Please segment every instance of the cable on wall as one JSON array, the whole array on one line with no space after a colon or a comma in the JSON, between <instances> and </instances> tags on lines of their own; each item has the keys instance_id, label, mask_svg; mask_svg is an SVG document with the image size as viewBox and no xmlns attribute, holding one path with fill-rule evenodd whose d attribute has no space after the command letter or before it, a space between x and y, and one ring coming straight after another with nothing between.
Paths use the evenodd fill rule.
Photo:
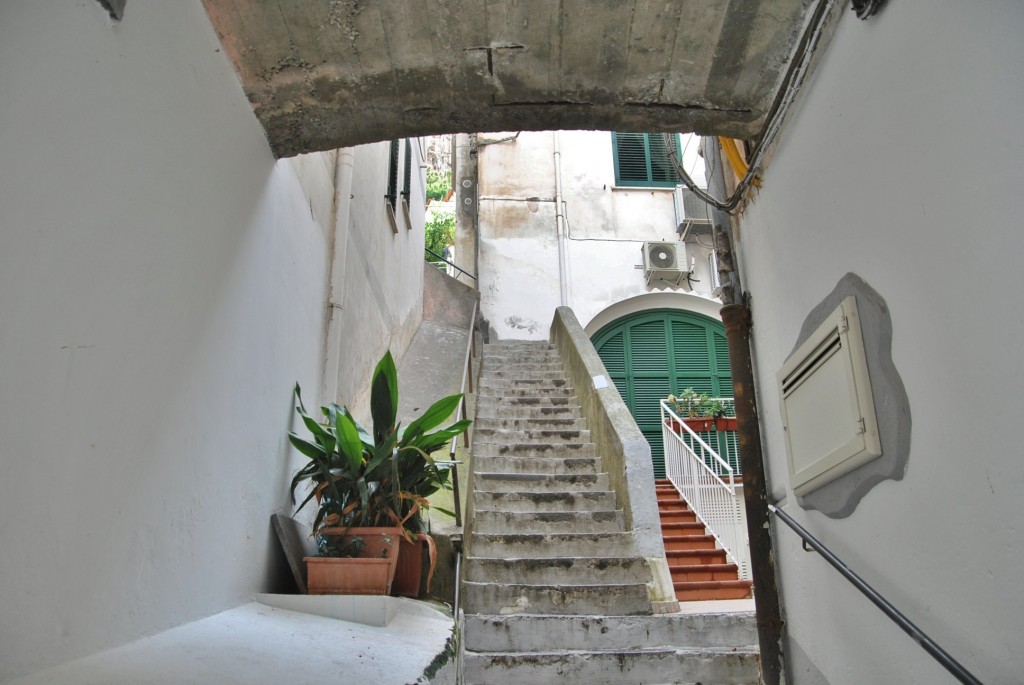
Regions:
<instances>
[{"instance_id":1,"label":"cable on wall","mask_svg":"<svg viewBox=\"0 0 1024 685\"><path fill-rule=\"evenodd\" d=\"M751 156L748 170L729 197L723 201L714 197L696 184L683 168L670 134L663 133L668 158L685 186L706 203L729 213L733 213L758 175L763 159L780 128L806 75L812 56L818 45L825 26L825 20L830 14L836 0L821 0L815 9L812 19L799 44L795 57L780 89L780 95L770 112L760 139Z\"/></svg>"}]
</instances>

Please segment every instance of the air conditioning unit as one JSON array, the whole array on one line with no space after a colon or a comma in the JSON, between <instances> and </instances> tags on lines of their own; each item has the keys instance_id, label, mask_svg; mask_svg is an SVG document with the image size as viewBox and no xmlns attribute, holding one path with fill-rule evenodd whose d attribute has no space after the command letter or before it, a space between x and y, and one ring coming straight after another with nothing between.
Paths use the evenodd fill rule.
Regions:
<instances>
[{"instance_id":1,"label":"air conditioning unit","mask_svg":"<svg viewBox=\"0 0 1024 685\"><path fill-rule=\"evenodd\" d=\"M682 283L689 271L685 247L682 243L670 242L645 242L643 247L644 273L648 286L661 284L678 285Z\"/></svg>"},{"instance_id":2,"label":"air conditioning unit","mask_svg":"<svg viewBox=\"0 0 1024 685\"><path fill-rule=\"evenodd\" d=\"M675 187L674 198L675 215L677 227L677 233L683 242L694 230L703 229L709 232L711 227L710 212L709 206L691 190L684 186L680 185Z\"/></svg>"},{"instance_id":3,"label":"air conditioning unit","mask_svg":"<svg viewBox=\"0 0 1024 685\"><path fill-rule=\"evenodd\" d=\"M718 267L717 251L713 250L707 256L710 284L712 289L711 293L713 297L720 297L721 293L721 285Z\"/></svg>"}]
</instances>

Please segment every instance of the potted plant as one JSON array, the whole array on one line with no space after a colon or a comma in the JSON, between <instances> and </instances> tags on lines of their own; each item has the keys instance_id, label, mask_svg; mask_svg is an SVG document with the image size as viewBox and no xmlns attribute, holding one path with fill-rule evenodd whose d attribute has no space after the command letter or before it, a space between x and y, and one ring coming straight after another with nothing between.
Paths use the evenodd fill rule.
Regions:
<instances>
[{"instance_id":1,"label":"potted plant","mask_svg":"<svg viewBox=\"0 0 1024 685\"><path fill-rule=\"evenodd\" d=\"M429 455L467 428L470 421L461 421L434 431L456 408L462 395L450 396L438 401L402 431L397 421L398 396L396 367L389 351L378 363L371 382L371 410L373 433L366 431L346 408L333 403L322 408L322 422L309 416L302 402L300 386L295 386L296 409L313 440L289 432L289 440L309 461L292 478L291 489L293 504L297 487L308 481L312 487L296 511L315 499L319 508L312 527L321 556L306 558L310 593L341 592L380 594L389 592L395 575L401 542L432 545L432 540L422 532L421 510L429 505L426 496L448 485L448 466L438 466ZM372 567L381 576L371 590L365 582L356 590L345 590L340 579L356 576L356 566ZM326 586L317 583L322 575L329 576Z\"/></svg>"},{"instance_id":2,"label":"potted plant","mask_svg":"<svg viewBox=\"0 0 1024 685\"><path fill-rule=\"evenodd\" d=\"M699 394L692 388L685 388L678 398L673 395L669 395L667 400L675 412L693 432L703 432L711 430L714 420L708 411L711 404L711 401L706 393Z\"/></svg>"},{"instance_id":3,"label":"potted plant","mask_svg":"<svg viewBox=\"0 0 1024 685\"><path fill-rule=\"evenodd\" d=\"M714 426L716 431L735 431L737 427L736 418L732 417L726 416L726 408L724 403L720 400L713 400L709 406L708 413L714 417Z\"/></svg>"}]
</instances>

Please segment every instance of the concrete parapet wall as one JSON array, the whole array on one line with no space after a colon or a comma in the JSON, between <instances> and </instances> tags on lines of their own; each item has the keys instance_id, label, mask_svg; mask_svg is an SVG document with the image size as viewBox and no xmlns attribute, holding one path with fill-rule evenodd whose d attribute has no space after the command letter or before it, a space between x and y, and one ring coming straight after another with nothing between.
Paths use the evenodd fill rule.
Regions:
<instances>
[{"instance_id":1,"label":"concrete parapet wall","mask_svg":"<svg viewBox=\"0 0 1024 685\"><path fill-rule=\"evenodd\" d=\"M654 478L650 447L615 387L608 378L605 368L589 338L570 307L558 307L551 326L550 340L558 349L566 371L574 387L593 440L597 445L598 453L616 496L617 506L623 510L627 527L632 530L636 551L647 560L653 573L652 602L674 602L674 592L665 556L654 486ZM596 388L594 378L600 376L607 381L606 387Z\"/></svg>"}]
</instances>

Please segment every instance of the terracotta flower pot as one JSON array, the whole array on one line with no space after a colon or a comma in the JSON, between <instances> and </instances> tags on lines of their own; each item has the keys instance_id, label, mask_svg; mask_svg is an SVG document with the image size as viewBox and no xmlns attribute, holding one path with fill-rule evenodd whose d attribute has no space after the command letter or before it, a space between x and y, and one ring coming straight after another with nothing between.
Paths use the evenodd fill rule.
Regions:
<instances>
[{"instance_id":1,"label":"terracotta flower pot","mask_svg":"<svg viewBox=\"0 0 1024 685\"><path fill-rule=\"evenodd\" d=\"M420 596L423 562L424 546L429 553L429 565L425 588L425 592L429 592L432 577L436 563L436 547L432 538L426 534L420 532L412 543L403 537L400 543L400 549L395 577L391 591L391 595L411 597L415 598Z\"/></svg>"},{"instance_id":2,"label":"terracotta flower pot","mask_svg":"<svg viewBox=\"0 0 1024 685\"><path fill-rule=\"evenodd\" d=\"M388 594L391 585L388 579L392 572L393 563L387 559L350 558L338 557L306 557L307 571L307 590L309 594L336 594L381 595Z\"/></svg>"},{"instance_id":3,"label":"terracotta flower pot","mask_svg":"<svg viewBox=\"0 0 1024 685\"><path fill-rule=\"evenodd\" d=\"M734 417L717 417L714 422L716 431L737 431L737 419Z\"/></svg>"},{"instance_id":4,"label":"terracotta flower pot","mask_svg":"<svg viewBox=\"0 0 1024 685\"><path fill-rule=\"evenodd\" d=\"M399 528L359 527L349 528L322 528L320 534L341 536L342 542L358 537L365 543L359 557L306 557L307 569L307 585L309 594L388 594L391 590L396 571L402 534Z\"/></svg>"},{"instance_id":5,"label":"terracotta flower pot","mask_svg":"<svg viewBox=\"0 0 1024 685\"><path fill-rule=\"evenodd\" d=\"M711 430L714 423L714 418L701 417L699 418L684 418L683 420L689 428L695 432L706 432Z\"/></svg>"}]
</instances>

